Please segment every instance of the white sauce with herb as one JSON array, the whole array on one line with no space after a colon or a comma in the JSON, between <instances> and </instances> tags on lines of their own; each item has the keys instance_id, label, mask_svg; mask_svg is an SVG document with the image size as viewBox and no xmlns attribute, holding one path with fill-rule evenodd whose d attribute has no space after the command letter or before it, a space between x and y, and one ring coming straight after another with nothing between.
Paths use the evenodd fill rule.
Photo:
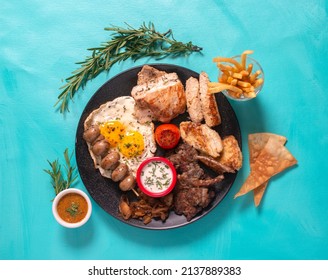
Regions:
<instances>
[{"instance_id":1,"label":"white sauce with herb","mask_svg":"<svg viewBox=\"0 0 328 280\"><path fill-rule=\"evenodd\" d=\"M144 166L141 172L141 181L145 188L152 192L157 193L162 192L170 186L172 182L173 177L173 173L170 167L165 163L161 161L152 161L150 162Z\"/></svg>"}]
</instances>

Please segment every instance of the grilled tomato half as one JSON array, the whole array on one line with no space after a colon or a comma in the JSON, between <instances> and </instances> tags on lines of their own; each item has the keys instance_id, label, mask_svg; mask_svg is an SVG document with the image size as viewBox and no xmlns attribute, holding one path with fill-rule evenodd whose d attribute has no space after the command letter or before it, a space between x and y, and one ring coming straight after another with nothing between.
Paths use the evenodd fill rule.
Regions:
<instances>
[{"instance_id":1,"label":"grilled tomato half","mask_svg":"<svg viewBox=\"0 0 328 280\"><path fill-rule=\"evenodd\" d=\"M175 147L179 143L180 137L180 133L179 129L176 125L172 124L160 124L155 130L155 139L157 143L161 148L166 149L171 149Z\"/></svg>"}]
</instances>

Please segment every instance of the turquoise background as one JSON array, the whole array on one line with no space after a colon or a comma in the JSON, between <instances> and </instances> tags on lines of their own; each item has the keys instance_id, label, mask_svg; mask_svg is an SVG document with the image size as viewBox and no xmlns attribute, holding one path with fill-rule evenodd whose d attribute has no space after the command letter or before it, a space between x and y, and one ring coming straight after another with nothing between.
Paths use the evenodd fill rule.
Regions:
<instances>
[{"instance_id":1,"label":"turquoise background","mask_svg":"<svg viewBox=\"0 0 328 280\"><path fill-rule=\"evenodd\" d=\"M328 259L328 197L327 178L328 110L327 73L328 51L327 1L251 1L193 1L189 0L169 1L95 1L2 0L0 11L0 234L0 259L222 259ZM247 49L255 50L253 57L261 63L266 76L264 88L257 99L244 103L231 102L239 120L243 138L244 163L231 190L221 204L199 221L178 229L162 231L152 231L135 228L120 222L105 212L93 200L93 213L91 219L84 227L77 229L65 229L54 220L51 210L51 201L54 195L49 176L42 170L49 167L46 160L63 159L63 152L67 146L73 152L77 124L84 107L97 89L111 77L136 65L156 62L150 58L134 62L128 61L114 66L109 74L101 74L78 93L66 117L53 108L64 80L89 53L86 48L98 46L109 38L110 34L102 29L111 25L123 26L125 21L135 27L149 21L153 22L159 31L164 32L171 28L176 39L185 42L191 41L204 48L203 53L175 59L167 58L161 62L177 64L199 72L205 70L214 81L218 73L212 58L216 56L233 56ZM298 165L271 180L262 204L258 209L254 207L251 194L234 200L233 196L237 192L249 173L247 135L255 132L271 132L288 137L287 147L298 160ZM75 187L86 190L80 179Z\"/></svg>"}]
</instances>

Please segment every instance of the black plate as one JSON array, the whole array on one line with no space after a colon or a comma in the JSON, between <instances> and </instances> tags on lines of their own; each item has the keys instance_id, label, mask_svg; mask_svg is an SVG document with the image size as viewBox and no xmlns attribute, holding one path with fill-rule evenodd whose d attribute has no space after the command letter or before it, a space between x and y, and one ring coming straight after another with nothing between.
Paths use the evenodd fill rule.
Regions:
<instances>
[{"instance_id":1,"label":"black plate","mask_svg":"<svg viewBox=\"0 0 328 280\"><path fill-rule=\"evenodd\" d=\"M82 138L84 127L84 121L93 110L97 109L100 105L116 98L117 97L130 95L132 88L137 82L137 75L143 66L139 66L128 70L119 74L108 81L94 94L86 106L82 114L78 124L76 136L76 159L79 172L82 180L92 198L108 213L121 221L136 227L151 229L166 229L179 227L195 221L199 219L216 207L229 191L238 173L230 174L226 174L224 180L215 186L216 195L212 203L197 216L192 221L188 222L184 216L177 215L172 211L168 219L164 222L158 220L154 220L145 226L142 221L135 219L125 220L119 215L118 210L119 199L122 194L116 183L100 175L99 171L94 168L93 162L89 154L86 143ZM216 129L219 134L223 137L231 134L235 136L241 148L241 136L239 124L235 114L230 104L227 99L222 93L217 93L216 97L222 119L222 123ZM158 69L168 72L176 72L184 85L187 79L192 76L198 78L199 74L186 68L175 65L167 64L149 64ZM188 114L186 113L175 118L172 122L177 124L188 119ZM157 153L161 154L160 148Z\"/></svg>"}]
</instances>

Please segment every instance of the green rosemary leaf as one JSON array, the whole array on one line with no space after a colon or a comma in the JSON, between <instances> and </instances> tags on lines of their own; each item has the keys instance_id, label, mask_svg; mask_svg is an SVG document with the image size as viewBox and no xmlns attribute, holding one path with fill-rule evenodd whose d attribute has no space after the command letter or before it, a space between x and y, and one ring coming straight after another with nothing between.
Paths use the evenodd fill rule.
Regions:
<instances>
[{"instance_id":1,"label":"green rosemary leaf","mask_svg":"<svg viewBox=\"0 0 328 280\"><path fill-rule=\"evenodd\" d=\"M187 56L194 52L200 52L202 48L192 44L192 42L185 43L177 41L174 37L171 29L164 33L157 32L154 25L151 21L147 26L145 22L137 29L126 23L126 28L116 26L106 27L105 30L112 32L110 40L101 44L100 47L89 48L88 51L92 52L91 56L87 56L85 60L77 63L80 67L72 72L71 76L65 79L66 84L60 88L62 91L58 96L55 106L59 106L60 113L68 112L69 101L73 99L77 91L84 88L88 81L92 80L104 71L109 72L112 66L117 63L124 61L130 58L134 61L142 58L149 57L157 59L161 59L169 56L176 57L184 55Z\"/></svg>"},{"instance_id":2,"label":"green rosemary leaf","mask_svg":"<svg viewBox=\"0 0 328 280\"><path fill-rule=\"evenodd\" d=\"M52 162L48 160L47 161L52 169L44 169L45 172L50 175L51 179L51 183L54 189L56 195L63 190L67 189L71 187L78 177L76 173L76 167L71 165L71 162L73 154L73 152L70 156L67 147L64 152L65 166L64 166L66 173L66 178L65 180L64 175L62 169L62 165L60 164L58 159L57 159Z\"/></svg>"}]
</instances>

